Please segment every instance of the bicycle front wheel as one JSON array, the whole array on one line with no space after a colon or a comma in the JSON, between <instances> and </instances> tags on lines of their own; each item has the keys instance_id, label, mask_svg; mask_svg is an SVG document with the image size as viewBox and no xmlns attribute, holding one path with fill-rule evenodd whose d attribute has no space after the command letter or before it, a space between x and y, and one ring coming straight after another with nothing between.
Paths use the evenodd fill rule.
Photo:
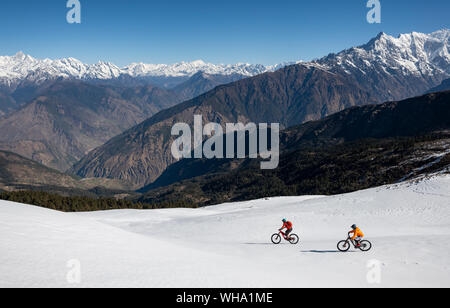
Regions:
<instances>
[{"instance_id":1,"label":"bicycle front wheel","mask_svg":"<svg viewBox=\"0 0 450 308\"><path fill-rule=\"evenodd\" d=\"M271 238L272 243L275 244L280 244L281 242L281 238L280 234L273 234Z\"/></svg>"},{"instance_id":2,"label":"bicycle front wheel","mask_svg":"<svg viewBox=\"0 0 450 308\"><path fill-rule=\"evenodd\" d=\"M337 245L338 250L342 252L346 252L350 249L350 245L351 246L349 241L347 240L342 240L344 241L340 241Z\"/></svg>"}]
</instances>

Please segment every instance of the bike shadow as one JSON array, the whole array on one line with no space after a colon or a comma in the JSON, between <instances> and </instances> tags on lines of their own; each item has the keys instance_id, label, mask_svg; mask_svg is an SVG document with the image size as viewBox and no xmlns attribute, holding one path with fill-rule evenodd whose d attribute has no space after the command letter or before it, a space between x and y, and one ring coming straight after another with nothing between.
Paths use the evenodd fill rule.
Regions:
<instances>
[{"instance_id":1,"label":"bike shadow","mask_svg":"<svg viewBox=\"0 0 450 308\"><path fill-rule=\"evenodd\" d=\"M321 254L338 253L343 253L338 250L305 250L300 252L305 253L314 253ZM345 252L348 253L353 253L356 251L347 251L349 252Z\"/></svg>"},{"instance_id":2,"label":"bike shadow","mask_svg":"<svg viewBox=\"0 0 450 308\"><path fill-rule=\"evenodd\" d=\"M274 246L274 244L270 243L243 243L243 245L267 245Z\"/></svg>"}]
</instances>

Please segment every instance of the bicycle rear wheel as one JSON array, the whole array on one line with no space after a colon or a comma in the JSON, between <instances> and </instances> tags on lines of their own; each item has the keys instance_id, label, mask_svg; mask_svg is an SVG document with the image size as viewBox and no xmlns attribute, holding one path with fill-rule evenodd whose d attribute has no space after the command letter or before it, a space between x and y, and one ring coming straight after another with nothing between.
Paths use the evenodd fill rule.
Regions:
<instances>
[{"instance_id":1,"label":"bicycle rear wheel","mask_svg":"<svg viewBox=\"0 0 450 308\"><path fill-rule=\"evenodd\" d=\"M337 249L342 252L347 252L350 248L351 245L349 241L347 240L342 240L344 241L340 241L337 245Z\"/></svg>"},{"instance_id":2,"label":"bicycle rear wheel","mask_svg":"<svg viewBox=\"0 0 450 308\"><path fill-rule=\"evenodd\" d=\"M281 242L281 235L279 234L273 234L271 238L272 243L275 244L280 244Z\"/></svg>"},{"instance_id":3,"label":"bicycle rear wheel","mask_svg":"<svg viewBox=\"0 0 450 308\"><path fill-rule=\"evenodd\" d=\"M298 235L294 234L292 234L291 233L289 242L294 245L298 244L299 240L299 239Z\"/></svg>"},{"instance_id":4,"label":"bicycle rear wheel","mask_svg":"<svg viewBox=\"0 0 450 308\"><path fill-rule=\"evenodd\" d=\"M369 241L365 240L364 240L360 242L362 243L361 244L359 248L360 250L365 252L369 251L372 247L372 245Z\"/></svg>"}]
</instances>

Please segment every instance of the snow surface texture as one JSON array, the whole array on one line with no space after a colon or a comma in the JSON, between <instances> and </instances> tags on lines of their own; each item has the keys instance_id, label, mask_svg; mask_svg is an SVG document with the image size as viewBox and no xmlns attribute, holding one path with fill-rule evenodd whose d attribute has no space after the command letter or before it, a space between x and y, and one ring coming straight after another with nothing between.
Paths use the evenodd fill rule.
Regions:
<instances>
[{"instance_id":1,"label":"snow surface texture","mask_svg":"<svg viewBox=\"0 0 450 308\"><path fill-rule=\"evenodd\" d=\"M62 213L36 207L0 201L0 287L450 287L450 175L441 175L419 182L410 182L330 197L283 197L228 204L199 209L175 209L142 211L126 210L86 213ZM372 251L365 253L353 249L346 253L337 252L336 245L338 241L346 238L349 226L354 223L358 224L374 246ZM280 226L284 216L294 222L294 231L300 235L300 245L293 246L285 242L278 246L271 244L270 237ZM74 269L69 261L74 259L80 262L80 284L73 284L66 276ZM373 270L367 266L371 260L377 260L380 284L366 278Z\"/></svg>"},{"instance_id":2,"label":"snow surface texture","mask_svg":"<svg viewBox=\"0 0 450 308\"><path fill-rule=\"evenodd\" d=\"M0 83L10 86L26 80L37 83L56 78L95 79L113 79L123 75L128 75L132 77L189 77L201 71L208 74L225 75L237 74L249 77L271 71L275 71L287 65L301 63L301 61L283 63L271 66L244 63L232 64L216 64L206 63L201 60L171 64L156 64L134 63L121 68L111 63L101 62L90 65L73 58L53 60L48 59L40 60L20 52L13 56L0 56ZM343 51L336 55L331 55L320 60L304 64L330 69L334 67L339 67L350 73L355 68L369 71L375 65L382 67L385 71L398 71L405 74L430 76L437 73L443 73L450 76L450 61L449 46L450 29L445 29L429 34L417 33L403 34L396 38L383 33L365 45Z\"/></svg>"}]
</instances>

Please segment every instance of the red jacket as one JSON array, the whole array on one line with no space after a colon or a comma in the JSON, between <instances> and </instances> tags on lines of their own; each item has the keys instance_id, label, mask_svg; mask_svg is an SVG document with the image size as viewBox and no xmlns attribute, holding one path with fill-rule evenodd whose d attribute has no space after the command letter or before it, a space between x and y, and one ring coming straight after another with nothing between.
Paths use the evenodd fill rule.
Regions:
<instances>
[{"instance_id":1,"label":"red jacket","mask_svg":"<svg viewBox=\"0 0 450 308\"><path fill-rule=\"evenodd\" d=\"M284 229L285 228L289 230L293 228L293 226L292 222L288 221L286 221L283 225L281 229Z\"/></svg>"}]
</instances>

